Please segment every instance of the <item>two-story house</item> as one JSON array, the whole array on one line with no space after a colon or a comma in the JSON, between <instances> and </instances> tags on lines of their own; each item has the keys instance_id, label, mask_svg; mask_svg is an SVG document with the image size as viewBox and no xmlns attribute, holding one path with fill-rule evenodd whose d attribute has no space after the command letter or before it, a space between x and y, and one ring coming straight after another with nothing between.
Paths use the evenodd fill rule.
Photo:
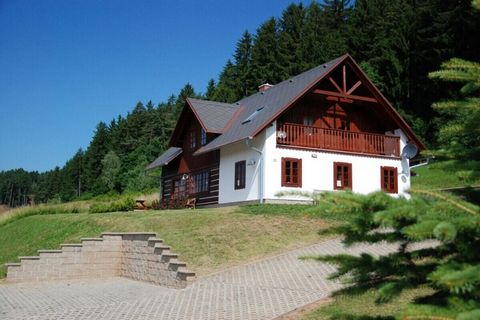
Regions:
<instances>
[{"instance_id":1,"label":"two-story house","mask_svg":"<svg viewBox=\"0 0 480 320\"><path fill-rule=\"evenodd\" d=\"M303 191L314 192L346 190L364 194L380 190L396 195L403 195L410 186L409 158L402 155L402 151L408 143L410 149L424 149L424 146L409 126L349 55L345 55L273 86L266 84L259 87L259 92L232 104L194 99L187 99L171 139L170 148L150 165L148 169L163 166L161 181L162 199L167 204L177 199L196 198L198 205L224 204L251 201L267 202L298 199L296 195L280 195L286 191Z\"/></svg>"}]
</instances>

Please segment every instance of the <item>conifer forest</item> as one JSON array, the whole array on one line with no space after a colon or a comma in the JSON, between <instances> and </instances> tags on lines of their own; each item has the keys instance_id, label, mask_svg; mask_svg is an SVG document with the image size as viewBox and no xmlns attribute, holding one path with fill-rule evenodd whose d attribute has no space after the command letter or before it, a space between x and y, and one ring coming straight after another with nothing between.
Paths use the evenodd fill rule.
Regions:
<instances>
[{"instance_id":1,"label":"conifer forest","mask_svg":"<svg viewBox=\"0 0 480 320\"><path fill-rule=\"evenodd\" d=\"M471 0L356 0L327 0L289 5L280 17L272 17L264 22L255 30L247 30L240 35L231 57L225 64L221 73L212 77L206 88L195 88L185 79L186 85L164 102L139 101L128 114L113 118L109 123L99 122L88 146L77 151L64 165L45 172L29 172L19 169L0 172L0 204L15 206L24 204L26 195L33 195L37 203L51 200L66 201L109 193L118 193L151 189L159 186L159 172L145 173L145 167L168 147L169 139L186 98L193 97L224 102L234 102L257 91L259 85L266 82L274 84L349 52L374 83L405 118L429 149L440 157L462 159L480 159L478 123L479 112L480 11L473 6Z\"/></svg>"}]
</instances>

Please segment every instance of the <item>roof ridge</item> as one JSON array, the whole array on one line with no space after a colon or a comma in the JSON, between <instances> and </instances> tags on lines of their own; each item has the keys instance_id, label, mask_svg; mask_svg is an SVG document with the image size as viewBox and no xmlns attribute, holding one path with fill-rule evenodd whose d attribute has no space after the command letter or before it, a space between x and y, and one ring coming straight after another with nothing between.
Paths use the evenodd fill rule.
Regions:
<instances>
[{"instance_id":1,"label":"roof ridge","mask_svg":"<svg viewBox=\"0 0 480 320\"><path fill-rule=\"evenodd\" d=\"M229 103L216 101L203 99L195 98L188 97L187 99L191 101L196 101L206 103L220 104L225 106L226 107L238 108L238 104L234 103Z\"/></svg>"},{"instance_id":2,"label":"roof ridge","mask_svg":"<svg viewBox=\"0 0 480 320\"><path fill-rule=\"evenodd\" d=\"M259 91L255 93L245 97L241 99L236 102L237 104L241 104L241 102L255 96L259 95L263 95L267 92L281 85L286 83L290 83L296 78L300 78L304 76L306 75L304 74L312 73L316 71L321 68L329 68L328 64L335 64L335 62L343 58L349 54L346 54L341 56L327 62L304 71L298 74L284 80L276 84L275 84L269 89L265 91Z\"/></svg>"}]
</instances>

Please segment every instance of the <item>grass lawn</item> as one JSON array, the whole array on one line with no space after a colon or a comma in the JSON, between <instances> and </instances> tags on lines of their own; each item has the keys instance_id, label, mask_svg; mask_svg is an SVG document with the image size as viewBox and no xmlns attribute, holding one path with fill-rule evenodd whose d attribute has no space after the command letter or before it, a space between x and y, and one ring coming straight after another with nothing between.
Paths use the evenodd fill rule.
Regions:
<instances>
[{"instance_id":1,"label":"grass lawn","mask_svg":"<svg viewBox=\"0 0 480 320\"><path fill-rule=\"evenodd\" d=\"M442 161L434 162L428 165L412 169L416 174L416 176L412 177L412 187L420 189L439 189L460 187L469 186L480 185L480 161L464 161L451 160L447 161Z\"/></svg>"},{"instance_id":2,"label":"grass lawn","mask_svg":"<svg viewBox=\"0 0 480 320\"><path fill-rule=\"evenodd\" d=\"M173 210L138 212L97 214L82 213L33 215L15 220L0 226L0 277L5 277L4 263L17 261L17 255L36 255L37 249L57 249L61 243L78 242L81 237L99 236L103 231L154 231L186 262L189 268L201 276L238 263L255 259L319 241L322 237L317 234L319 230L327 227L330 223L312 217L276 215L257 215L240 212L237 207L225 208L186 210Z\"/></svg>"},{"instance_id":3,"label":"grass lawn","mask_svg":"<svg viewBox=\"0 0 480 320\"><path fill-rule=\"evenodd\" d=\"M362 294L357 295L343 294L336 294L332 302L305 314L301 315L301 319L306 320L341 319L360 319L367 316L374 317L377 319L395 319L395 316L404 311L408 303L412 302L415 298L431 294L431 289L425 288L420 289L404 291L399 297L388 303L379 304L375 304L376 292L372 290Z\"/></svg>"}]
</instances>

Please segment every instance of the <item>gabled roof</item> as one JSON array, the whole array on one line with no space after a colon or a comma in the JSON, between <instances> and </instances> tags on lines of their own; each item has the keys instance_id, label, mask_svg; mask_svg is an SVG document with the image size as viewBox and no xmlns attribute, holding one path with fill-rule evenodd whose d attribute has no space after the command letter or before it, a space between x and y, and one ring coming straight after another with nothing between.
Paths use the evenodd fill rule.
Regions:
<instances>
[{"instance_id":1,"label":"gabled roof","mask_svg":"<svg viewBox=\"0 0 480 320\"><path fill-rule=\"evenodd\" d=\"M153 169L159 167L166 165L177 157L183 152L182 148L175 147L171 147L167 150L160 156L146 167L147 170Z\"/></svg>"},{"instance_id":2,"label":"gabled roof","mask_svg":"<svg viewBox=\"0 0 480 320\"><path fill-rule=\"evenodd\" d=\"M242 109L236 116L229 128L220 136L205 146L196 151L195 154L207 152L217 149L222 146L242 140L255 135L270 123L272 118L281 113L286 108L306 93L336 66L344 60L346 55L338 58L302 73L294 77L277 84L266 91L256 93L237 102ZM263 107L251 121L241 124L260 107Z\"/></svg>"},{"instance_id":3,"label":"gabled roof","mask_svg":"<svg viewBox=\"0 0 480 320\"><path fill-rule=\"evenodd\" d=\"M189 105L199 121L201 125L206 132L217 133L222 133L229 120L230 120L235 112L238 108L238 105L218 102L191 98L187 98L187 104Z\"/></svg>"},{"instance_id":4,"label":"gabled roof","mask_svg":"<svg viewBox=\"0 0 480 320\"><path fill-rule=\"evenodd\" d=\"M254 137L292 105L295 102L302 97L312 89L341 63L348 61L352 66L358 70L363 80L367 83L369 88L389 115L395 122L406 134L409 138L415 142L420 149L426 149L423 144L406 122L382 94L374 85L351 57L347 54L309 70L282 82L265 91L258 92L237 102L232 106L239 105L239 107L223 130L222 134L208 144L197 150L194 154L199 154L204 153L218 149L223 146L243 140L250 137Z\"/></svg>"}]
</instances>

